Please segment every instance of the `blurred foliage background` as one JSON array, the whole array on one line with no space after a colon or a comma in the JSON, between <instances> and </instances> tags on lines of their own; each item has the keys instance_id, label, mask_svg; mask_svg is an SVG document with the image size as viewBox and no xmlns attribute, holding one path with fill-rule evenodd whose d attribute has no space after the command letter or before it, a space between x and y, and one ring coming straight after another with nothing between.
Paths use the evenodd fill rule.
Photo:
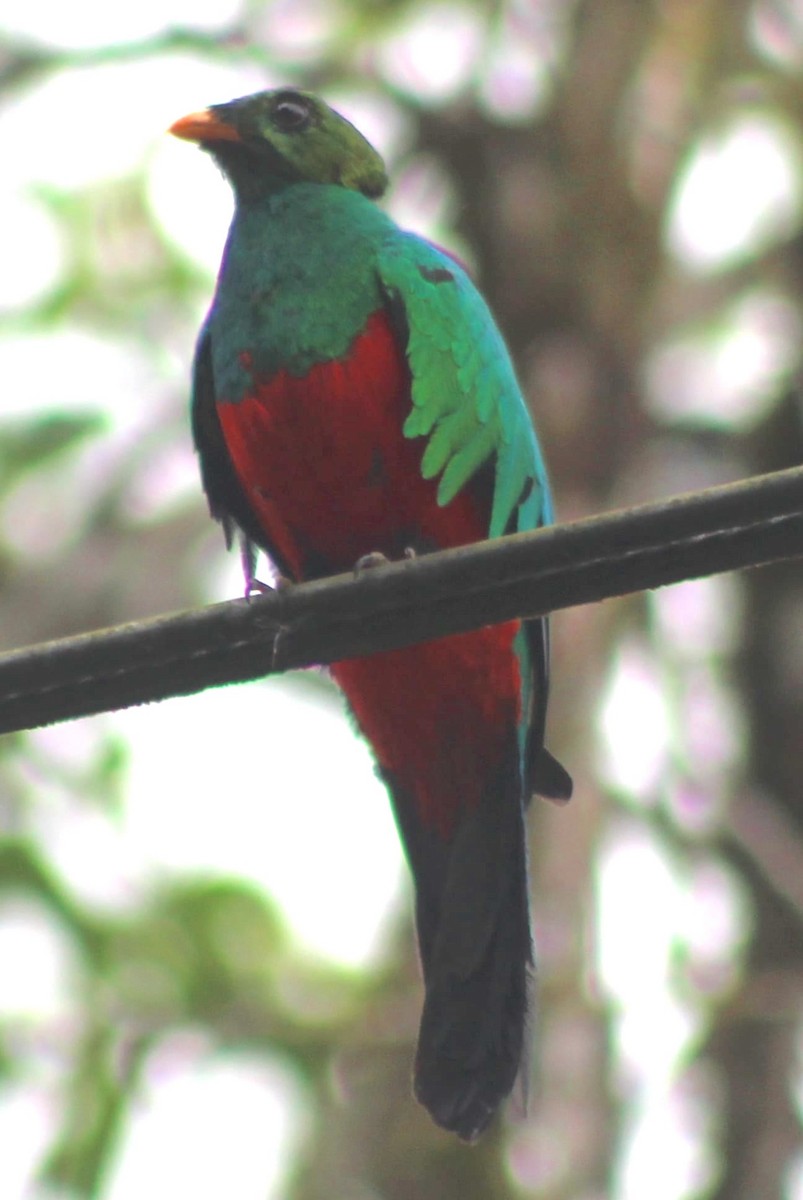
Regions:
<instances>
[{"instance_id":1,"label":"blurred foliage background","mask_svg":"<svg viewBox=\"0 0 803 1200\"><path fill-rule=\"evenodd\" d=\"M360 123L391 160L394 214L455 249L471 263L510 343L548 455L562 519L797 464L803 456L799 383L803 277L803 5L793 0L241 0L57 8L44 0L3 19L0 43L1 188L0 627L5 648L222 598L240 587L205 512L191 452L186 410L191 346L211 291L228 201L206 160L160 135L183 112L280 82L318 89ZM565 811L536 805L531 822L539 991L530 1113L507 1115L479 1147L465 1148L433 1128L410 1097L410 1066L420 998L407 895L399 899L375 950L357 967L311 951L293 933L270 884L218 866L126 872L123 832L146 800L126 725L110 718L0 742L0 1183L3 1200L174 1195L405 1200L537 1197L541 1200L795 1200L803 1196L803 894L800 761L803 708L803 580L797 563L561 614L556 620L551 745L576 776L576 798ZM190 796L222 830L233 822L235 792L262 806L273 764L269 723L258 741L243 736L235 692L207 751L250 768L216 794ZM163 785L147 798L166 823L198 741L198 704L162 706ZM274 687L319 708L336 704L321 676L248 690L254 711ZM357 855L342 884L356 889L374 850L360 822L343 833ZM322 913L329 903L313 863L292 864ZM297 756L315 756L299 708ZM290 781L275 802L305 810Z\"/></svg>"}]
</instances>

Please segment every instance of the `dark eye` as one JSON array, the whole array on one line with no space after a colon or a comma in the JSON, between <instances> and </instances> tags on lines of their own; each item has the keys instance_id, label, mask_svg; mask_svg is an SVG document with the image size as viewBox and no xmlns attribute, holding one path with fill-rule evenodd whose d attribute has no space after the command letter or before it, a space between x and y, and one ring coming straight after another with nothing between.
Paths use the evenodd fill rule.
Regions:
<instances>
[{"instance_id":1,"label":"dark eye","mask_svg":"<svg viewBox=\"0 0 803 1200\"><path fill-rule=\"evenodd\" d=\"M279 131L289 133L298 132L308 125L311 117L311 110L309 105L304 99L294 96L288 96L277 101L272 114L272 122Z\"/></svg>"}]
</instances>

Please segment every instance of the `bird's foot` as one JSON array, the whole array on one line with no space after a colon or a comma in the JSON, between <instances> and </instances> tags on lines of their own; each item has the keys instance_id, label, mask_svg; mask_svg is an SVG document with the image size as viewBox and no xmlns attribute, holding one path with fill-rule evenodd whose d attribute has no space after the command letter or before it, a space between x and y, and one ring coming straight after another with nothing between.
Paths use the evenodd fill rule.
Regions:
<instances>
[{"instance_id":1,"label":"bird's foot","mask_svg":"<svg viewBox=\"0 0 803 1200\"><path fill-rule=\"evenodd\" d=\"M245 597L246 601L250 600L252 596L285 591L293 586L293 581L282 575L276 575L274 584L269 584L254 577L246 578Z\"/></svg>"},{"instance_id":2,"label":"bird's foot","mask_svg":"<svg viewBox=\"0 0 803 1200\"><path fill-rule=\"evenodd\" d=\"M254 595L259 595L274 591L273 586L253 577L247 576L245 580L244 598L248 601Z\"/></svg>"},{"instance_id":3,"label":"bird's foot","mask_svg":"<svg viewBox=\"0 0 803 1200\"><path fill-rule=\"evenodd\" d=\"M260 595L276 591L281 591L292 586L293 581L286 577L277 573L273 584L266 583L257 578L255 574L258 550L254 543L248 537L243 537L241 543L241 559L245 585L244 597L248 602L254 594Z\"/></svg>"},{"instance_id":4,"label":"bird's foot","mask_svg":"<svg viewBox=\"0 0 803 1200\"><path fill-rule=\"evenodd\" d=\"M374 551L360 557L353 568L355 577L357 577L365 571L388 565L390 561L382 552Z\"/></svg>"},{"instance_id":5,"label":"bird's foot","mask_svg":"<svg viewBox=\"0 0 803 1200\"><path fill-rule=\"evenodd\" d=\"M268 586L257 579L255 574L258 551L254 543L247 537L243 535L240 541L240 554L245 586L244 597L248 601L254 593L260 593L270 590Z\"/></svg>"},{"instance_id":6,"label":"bird's foot","mask_svg":"<svg viewBox=\"0 0 803 1200\"><path fill-rule=\"evenodd\" d=\"M364 571L388 565L392 560L388 558L385 554L379 551L374 551L364 555L357 560L353 570L356 578ZM406 547L403 552L403 556L404 560L412 560L417 558L417 551L412 547Z\"/></svg>"}]
</instances>

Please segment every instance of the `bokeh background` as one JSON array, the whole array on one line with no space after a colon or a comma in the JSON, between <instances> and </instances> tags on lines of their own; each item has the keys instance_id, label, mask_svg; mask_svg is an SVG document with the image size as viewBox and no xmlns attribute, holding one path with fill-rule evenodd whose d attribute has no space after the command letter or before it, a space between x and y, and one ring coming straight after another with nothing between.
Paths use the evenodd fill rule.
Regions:
<instances>
[{"instance_id":1,"label":"bokeh background","mask_svg":"<svg viewBox=\"0 0 803 1200\"><path fill-rule=\"evenodd\" d=\"M531 851L539 977L530 1113L509 1112L480 1146L468 1149L434 1128L410 1097L410 1066L421 999L410 919L410 893L386 799L326 677L316 671L0 740L0 1196L5 1200L212 1200L513 1200L799 1200L803 1195L803 808L803 574L796 562L559 614L549 743L576 776L569 808L533 807ZM0 635L3 649L229 597L242 591L238 564L207 517L191 449L186 409L192 344L210 295L231 206L226 187L204 155L162 134L184 112L279 83L318 89L357 123L388 157L394 182L387 204L396 218L454 249L472 266L509 340L551 464L560 516L572 518L799 463L803 454L799 384L803 278L803 4L792 0L147 0L125 5L27 0L0 17Z\"/></svg>"}]
</instances>

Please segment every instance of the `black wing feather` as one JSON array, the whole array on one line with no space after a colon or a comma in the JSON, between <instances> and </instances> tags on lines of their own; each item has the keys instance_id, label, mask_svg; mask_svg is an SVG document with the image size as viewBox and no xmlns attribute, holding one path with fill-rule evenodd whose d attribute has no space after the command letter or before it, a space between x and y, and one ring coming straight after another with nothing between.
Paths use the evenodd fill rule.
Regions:
<instances>
[{"instance_id":1,"label":"black wing feather","mask_svg":"<svg viewBox=\"0 0 803 1200\"><path fill-rule=\"evenodd\" d=\"M290 568L273 546L268 544L264 531L252 511L245 493L237 477L224 437L217 412L210 330L204 326L199 337L193 367L191 421L193 440L199 457L202 482L212 517L223 525L227 545L231 545L236 530L240 531L246 542L246 554L249 546L258 546L265 550L281 573L290 577Z\"/></svg>"}]
</instances>

